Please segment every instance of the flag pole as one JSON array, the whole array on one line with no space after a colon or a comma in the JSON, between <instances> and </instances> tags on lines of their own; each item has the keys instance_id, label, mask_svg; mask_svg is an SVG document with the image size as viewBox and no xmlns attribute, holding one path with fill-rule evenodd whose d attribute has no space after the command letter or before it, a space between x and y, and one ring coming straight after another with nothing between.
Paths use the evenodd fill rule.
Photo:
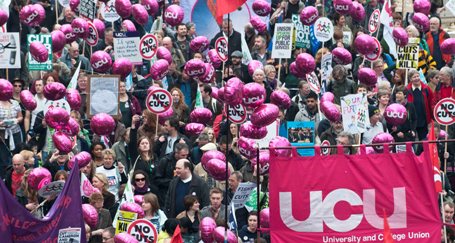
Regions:
<instances>
[{"instance_id":1,"label":"flag pole","mask_svg":"<svg viewBox=\"0 0 455 243\"><path fill-rule=\"evenodd\" d=\"M227 199L228 186L229 182L228 183L229 175L228 176L229 169L228 165L229 163L228 159L229 143L230 124L229 117L229 104L226 104L226 117L227 115L226 123L227 127L226 134L226 149L225 153L226 159L226 165L225 170L226 168L225 185L225 193ZM228 243L228 205L225 205L225 228L224 243ZM230 23L230 13L228 13L228 23L227 43L228 41L227 50L227 54L229 57L229 40L231 28L233 28ZM222 76L224 79L224 75L225 69L224 71L225 62L223 62L223 72Z\"/></svg>"},{"instance_id":2,"label":"flag pole","mask_svg":"<svg viewBox=\"0 0 455 243\"><path fill-rule=\"evenodd\" d=\"M259 162L260 158L259 151L260 153L259 145L257 142L257 146L256 165L256 171L257 195L257 210L258 214L257 221L257 239L259 239L261 235L260 232L260 216L259 218L260 212L260 164Z\"/></svg>"},{"instance_id":3,"label":"flag pole","mask_svg":"<svg viewBox=\"0 0 455 243\"><path fill-rule=\"evenodd\" d=\"M448 143L446 142L445 144L444 157L444 173L448 172L447 171L447 158L445 158L446 157L445 155L447 152L448 147ZM446 141L448 139L448 125L445 125L446 136L445 137Z\"/></svg>"}]
</instances>

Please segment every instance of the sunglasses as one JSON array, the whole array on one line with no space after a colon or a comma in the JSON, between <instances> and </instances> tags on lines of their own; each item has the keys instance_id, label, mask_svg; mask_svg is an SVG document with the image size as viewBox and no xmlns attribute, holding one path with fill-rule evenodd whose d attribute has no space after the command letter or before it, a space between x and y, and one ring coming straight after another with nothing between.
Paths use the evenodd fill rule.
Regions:
<instances>
[{"instance_id":1,"label":"sunglasses","mask_svg":"<svg viewBox=\"0 0 455 243\"><path fill-rule=\"evenodd\" d=\"M14 85L14 87L22 87L22 85Z\"/></svg>"},{"instance_id":2,"label":"sunglasses","mask_svg":"<svg viewBox=\"0 0 455 243\"><path fill-rule=\"evenodd\" d=\"M135 180L136 182L145 181L145 178L136 178Z\"/></svg>"}]
</instances>

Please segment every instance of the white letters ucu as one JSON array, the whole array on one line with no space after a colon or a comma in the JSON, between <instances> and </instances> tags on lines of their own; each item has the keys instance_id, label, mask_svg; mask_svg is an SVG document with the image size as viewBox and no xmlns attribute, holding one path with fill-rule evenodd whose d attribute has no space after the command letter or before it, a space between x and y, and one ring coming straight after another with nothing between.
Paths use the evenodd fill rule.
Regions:
<instances>
[{"instance_id":1,"label":"white letters ucu","mask_svg":"<svg viewBox=\"0 0 455 243\"><path fill-rule=\"evenodd\" d=\"M364 216L367 222L373 227L379 229L383 229L383 218L378 216L376 212L375 189L363 189L363 201L357 193L348 189L336 189L328 194L323 201L322 196L322 191L310 191L310 210L309 217L305 220L301 221L296 219L293 215L292 198L291 192L279 192L279 198L280 216L284 224L289 228L298 232L323 232L323 224L334 231L339 232L348 232L358 227ZM393 214L388 217L390 228L407 228L406 190L403 186L398 188L393 188L393 197L394 209ZM351 214L347 219L343 220L338 219L334 214L334 209L337 203L342 201L346 202L352 206L363 206L363 214Z\"/></svg>"}]
</instances>

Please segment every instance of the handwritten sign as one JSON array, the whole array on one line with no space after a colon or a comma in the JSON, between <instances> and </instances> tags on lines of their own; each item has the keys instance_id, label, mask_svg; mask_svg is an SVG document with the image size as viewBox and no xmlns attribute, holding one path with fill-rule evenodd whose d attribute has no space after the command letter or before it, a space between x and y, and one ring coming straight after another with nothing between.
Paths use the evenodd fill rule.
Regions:
<instances>
[{"instance_id":1,"label":"handwritten sign","mask_svg":"<svg viewBox=\"0 0 455 243\"><path fill-rule=\"evenodd\" d=\"M256 188L256 184L251 182L246 182L244 183L240 183L232 199L232 203L234 204L234 208L236 209L241 208L245 205L246 202L249 198L252 191Z\"/></svg>"},{"instance_id":2,"label":"handwritten sign","mask_svg":"<svg viewBox=\"0 0 455 243\"><path fill-rule=\"evenodd\" d=\"M140 42L140 37L138 32L114 32L114 47L115 51L114 55L116 60L120 58L126 58L130 60L134 65L142 65L142 57L139 50Z\"/></svg>"},{"instance_id":3,"label":"handwritten sign","mask_svg":"<svg viewBox=\"0 0 455 243\"><path fill-rule=\"evenodd\" d=\"M341 107L342 111L343 127L344 131L354 134L362 133L366 131L366 126L370 123L369 119L368 110L368 102L366 94L352 94L354 95L349 95L341 97Z\"/></svg>"},{"instance_id":4,"label":"handwritten sign","mask_svg":"<svg viewBox=\"0 0 455 243\"><path fill-rule=\"evenodd\" d=\"M272 58L290 58L292 53L292 42L293 24L291 23L281 23L275 25L275 29L274 33L273 41Z\"/></svg>"}]
</instances>

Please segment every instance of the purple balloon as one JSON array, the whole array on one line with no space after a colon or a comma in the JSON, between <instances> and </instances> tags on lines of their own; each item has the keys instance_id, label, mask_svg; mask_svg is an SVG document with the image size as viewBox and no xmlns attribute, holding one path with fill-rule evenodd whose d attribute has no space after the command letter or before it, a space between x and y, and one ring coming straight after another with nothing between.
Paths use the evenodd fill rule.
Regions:
<instances>
[{"instance_id":1,"label":"purple balloon","mask_svg":"<svg viewBox=\"0 0 455 243\"><path fill-rule=\"evenodd\" d=\"M365 34L359 34L361 35L357 36L354 42L355 47L358 52L364 55L367 55L372 53L376 50L376 46L374 38L369 35Z\"/></svg>"},{"instance_id":2,"label":"purple balloon","mask_svg":"<svg viewBox=\"0 0 455 243\"><path fill-rule=\"evenodd\" d=\"M80 131L80 124L74 119L70 117L67 123L61 130L63 132L69 136L72 137L78 135Z\"/></svg>"},{"instance_id":3,"label":"purple balloon","mask_svg":"<svg viewBox=\"0 0 455 243\"><path fill-rule=\"evenodd\" d=\"M40 25L41 23L45 18L45 11L43 7L39 4L34 4L32 5L27 5L23 7L22 8L19 13L19 17L21 22L28 26L34 27Z\"/></svg>"},{"instance_id":4,"label":"purple balloon","mask_svg":"<svg viewBox=\"0 0 455 243\"><path fill-rule=\"evenodd\" d=\"M313 6L307 6L301 11L300 15L300 19L301 23L308 26L313 25L316 21L318 19L319 15L317 8Z\"/></svg>"},{"instance_id":5,"label":"purple balloon","mask_svg":"<svg viewBox=\"0 0 455 243\"><path fill-rule=\"evenodd\" d=\"M246 158L251 159L255 158L257 155L257 148L256 141L252 139L244 137L240 137L238 140L238 147L240 154L241 154L246 157Z\"/></svg>"},{"instance_id":6,"label":"purple balloon","mask_svg":"<svg viewBox=\"0 0 455 243\"><path fill-rule=\"evenodd\" d=\"M144 6L148 13L148 14L153 16L157 13L159 9L159 5L157 1L155 0L141 0L141 4Z\"/></svg>"},{"instance_id":7,"label":"purple balloon","mask_svg":"<svg viewBox=\"0 0 455 243\"><path fill-rule=\"evenodd\" d=\"M131 235L126 232L122 232L124 233L120 233L116 235L115 235L114 239L114 243L138 243L138 241L135 237Z\"/></svg>"},{"instance_id":8,"label":"purple balloon","mask_svg":"<svg viewBox=\"0 0 455 243\"><path fill-rule=\"evenodd\" d=\"M191 40L190 45L190 49L194 52L201 52L201 53L205 51L209 46L209 40L204 36L198 36Z\"/></svg>"},{"instance_id":9,"label":"purple balloon","mask_svg":"<svg viewBox=\"0 0 455 243\"><path fill-rule=\"evenodd\" d=\"M329 121L333 122L337 122L341 121L342 116L340 111L338 107L334 104L330 102L326 101L325 101L321 103L321 111Z\"/></svg>"},{"instance_id":10,"label":"purple balloon","mask_svg":"<svg viewBox=\"0 0 455 243\"><path fill-rule=\"evenodd\" d=\"M124 80L126 76L128 76L132 71L132 64L130 60L126 58L120 58L114 61L112 68L112 73L121 76L122 80Z\"/></svg>"},{"instance_id":11,"label":"purple balloon","mask_svg":"<svg viewBox=\"0 0 455 243\"><path fill-rule=\"evenodd\" d=\"M270 226L270 208L265 208L260 211L260 215L261 228L269 228Z\"/></svg>"},{"instance_id":12,"label":"purple balloon","mask_svg":"<svg viewBox=\"0 0 455 243\"><path fill-rule=\"evenodd\" d=\"M160 80L162 79L168 74L169 64L166 60L162 59L159 59L153 64L150 70L151 75L152 79L156 80Z\"/></svg>"},{"instance_id":13,"label":"purple balloon","mask_svg":"<svg viewBox=\"0 0 455 243\"><path fill-rule=\"evenodd\" d=\"M224 243L224 239L225 231L226 231L225 227L219 226L221 227L216 227L214 231L213 230L213 235L215 242L220 243ZM237 243L238 241L237 237L236 236L232 231L228 230L227 231L227 242L230 243Z\"/></svg>"},{"instance_id":14,"label":"purple balloon","mask_svg":"<svg viewBox=\"0 0 455 243\"><path fill-rule=\"evenodd\" d=\"M88 22L84 19L80 18L76 18L71 22L71 26L73 29L73 33L78 37L82 38L86 38L89 34L89 26Z\"/></svg>"},{"instance_id":15,"label":"purple balloon","mask_svg":"<svg viewBox=\"0 0 455 243\"><path fill-rule=\"evenodd\" d=\"M235 77L228 80L224 88L224 96L225 102L229 105L237 105L241 103L242 103L244 83L239 79Z\"/></svg>"},{"instance_id":16,"label":"purple balloon","mask_svg":"<svg viewBox=\"0 0 455 243\"><path fill-rule=\"evenodd\" d=\"M346 49L342 47L337 47L332 50L333 60L334 62L338 64L345 65L352 63L352 56L350 52Z\"/></svg>"},{"instance_id":17,"label":"purple balloon","mask_svg":"<svg viewBox=\"0 0 455 243\"><path fill-rule=\"evenodd\" d=\"M35 168L32 170L27 178L27 182L30 188L36 191L40 190L43 187L48 184L52 181L52 177L50 171L43 167L37 167L39 168Z\"/></svg>"},{"instance_id":18,"label":"purple balloon","mask_svg":"<svg viewBox=\"0 0 455 243\"><path fill-rule=\"evenodd\" d=\"M276 105L281 109L289 109L291 105L291 99L287 93L281 90L276 90L271 93L270 98L271 103Z\"/></svg>"},{"instance_id":19,"label":"purple balloon","mask_svg":"<svg viewBox=\"0 0 455 243\"><path fill-rule=\"evenodd\" d=\"M321 103L325 101L327 101L333 103L335 99L335 97L333 93L331 92L325 92L322 96L320 100Z\"/></svg>"},{"instance_id":20,"label":"purple balloon","mask_svg":"<svg viewBox=\"0 0 455 243\"><path fill-rule=\"evenodd\" d=\"M261 150L259 154L260 173L260 174L264 175L268 173L270 165L269 166L270 156L269 150ZM253 158L251 161L251 163L253 167L256 166L257 162L257 158Z\"/></svg>"},{"instance_id":21,"label":"purple balloon","mask_svg":"<svg viewBox=\"0 0 455 243\"><path fill-rule=\"evenodd\" d=\"M37 108L37 103L35 99L33 94L28 90L22 90L20 93L20 100L22 104L25 108L27 110L32 111Z\"/></svg>"},{"instance_id":22,"label":"purple balloon","mask_svg":"<svg viewBox=\"0 0 455 243\"><path fill-rule=\"evenodd\" d=\"M210 160L209 160L205 166L205 169L210 176L216 180L225 181L227 178L231 173L231 172L228 168L228 172L226 172L226 162L215 158L214 158Z\"/></svg>"},{"instance_id":23,"label":"purple balloon","mask_svg":"<svg viewBox=\"0 0 455 243\"><path fill-rule=\"evenodd\" d=\"M191 59L185 64L184 71L187 75L193 78L205 74L206 70L205 71L206 67L205 64L202 60L198 59Z\"/></svg>"},{"instance_id":24,"label":"purple balloon","mask_svg":"<svg viewBox=\"0 0 455 243\"><path fill-rule=\"evenodd\" d=\"M414 13L412 17L412 21L414 25L419 31L423 32L427 32L429 29L429 19L427 15L417 12L419 13Z\"/></svg>"},{"instance_id":25,"label":"purple balloon","mask_svg":"<svg viewBox=\"0 0 455 243\"><path fill-rule=\"evenodd\" d=\"M125 19L126 18L127 18L131 15L132 11L132 5L131 1L127 0L115 0L115 8L117 12L118 15Z\"/></svg>"},{"instance_id":26,"label":"purple balloon","mask_svg":"<svg viewBox=\"0 0 455 243\"><path fill-rule=\"evenodd\" d=\"M144 195L134 195L134 199L135 203L141 206L144 201Z\"/></svg>"},{"instance_id":27,"label":"purple balloon","mask_svg":"<svg viewBox=\"0 0 455 243\"><path fill-rule=\"evenodd\" d=\"M96 209L92 205L88 204L82 204L82 212L84 221L91 227L94 228L97 226L98 222L98 213Z\"/></svg>"},{"instance_id":28,"label":"purple balloon","mask_svg":"<svg viewBox=\"0 0 455 243\"><path fill-rule=\"evenodd\" d=\"M61 83L56 82L52 82L45 85L44 88L43 93L46 99L51 100L57 100L61 99L65 96L66 92L66 87Z\"/></svg>"},{"instance_id":29,"label":"purple balloon","mask_svg":"<svg viewBox=\"0 0 455 243\"><path fill-rule=\"evenodd\" d=\"M372 141L372 144L386 144L393 143L394 141L394 139L392 135L388 133L381 132L374 137ZM378 153L382 153L384 149L383 146L373 146L373 149Z\"/></svg>"},{"instance_id":30,"label":"purple balloon","mask_svg":"<svg viewBox=\"0 0 455 243\"><path fill-rule=\"evenodd\" d=\"M226 161L226 159L225 154L217 150L212 150L204 152L201 158L201 163L203 168L206 170L206 166L209 160L213 159L217 159L222 161Z\"/></svg>"},{"instance_id":31,"label":"purple balloon","mask_svg":"<svg viewBox=\"0 0 455 243\"><path fill-rule=\"evenodd\" d=\"M269 148L287 147L291 147L291 146L290 142L286 138L279 136L278 136L274 138L269 142ZM291 155L291 149L275 149L275 153L277 156L286 157L290 157Z\"/></svg>"},{"instance_id":32,"label":"purple balloon","mask_svg":"<svg viewBox=\"0 0 455 243\"><path fill-rule=\"evenodd\" d=\"M351 0L334 0L333 3L333 4L335 11L342 15L347 15L351 13L353 5L353 1Z\"/></svg>"},{"instance_id":33,"label":"purple balloon","mask_svg":"<svg viewBox=\"0 0 455 243\"><path fill-rule=\"evenodd\" d=\"M250 22L254 29L255 29L259 32L257 33L263 33L267 32L267 25L260 17L256 16L252 16L250 19Z\"/></svg>"},{"instance_id":34,"label":"purple balloon","mask_svg":"<svg viewBox=\"0 0 455 243\"><path fill-rule=\"evenodd\" d=\"M316 64L314 59L313 56L307 53L302 53L298 55L295 61L296 64L298 69L302 70L300 71L306 74L310 73L314 71L316 67Z\"/></svg>"},{"instance_id":35,"label":"purple balloon","mask_svg":"<svg viewBox=\"0 0 455 243\"><path fill-rule=\"evenodd\" d=\"M216 87L212 87L212 91L211 96L212 97L216 99L218 99L218 90L220 90Z\"/></svg>"},{"instance_id":36,"label":"purple balloon","mask_svg":"<svg viewBox=\"0 0 455 243\"><path fill-rule=\"evenodd\" d=\"M72 169L77 159L78 166L80 169L86 166L91 162L92 158L90 154L91 153L85 152L87 151L82 151L77 154L68 161L68 168Z\"/></svg>"},{"instance_id":37,"label":"purple balloon","mask_svg":"<svg viewBox=\"0 0 455 243\"><path fill-rule=\"evenodd\" d=\"M269 2L262 0L255 0L252 5L252 8L255 14L259 16L265 17L269 15L271 11L271 6Z\"/></svg>"},{"instance_id":38,"label":"purple balloon","mask_svg":"<svg viewBox=\"0 0 455 243\"><path fill-rule=\"evenodd\" d=\"M135 32L137 30L136 27L132 21L128 19L126 19L122 21L122 28L126 30L124 31L131 32Z\"/></svg>"},{"instance_id":39,"label":"purple balloon","mask_svg":"<svg viewBox=\"0 0 455 243\"><path fill-rule=\"evenodd\" d=\"M99 36L102 37L104 36L105 26L104 22L98 19L94 19L93 22L94 25L97 31Z\"/></svg>"},{"instance_id":40,"label":"purple balloon","mask_svg":"<svg viewBox=\"0 0 455 243\"><path fill-rule=\"evenodd\" d=\"M142 208L142 207L135 203L131 202L125 202L121 204L120 209L121 210L136 213L138 214L138 219L142 218L146 215L145 214Z\"/></svg>"},{"instance_id":41,"label":"purple balloon","mask_svg":"<svg viewBox=\"0 0 455 243\"><path fill-rule=\"evenodd\" d=\"M65 24L61 26L60 30L64 33L67 45L68 44L69 44L76 40L77 38L77 36L73 33L73 29L70 24Z\"/></svg>"},{"instance_id":42,"label":"purple balloon","mask_svg":"<svg viewBox=\"0 0 455 243\"><path fill-rule=\"evenodd\" d=\"M393 125L393 126L397 126L401 125L405 123L407 118L407 112L406 108L403 105L396 103L388 105L385 110L384 115L385 118L387 123Z\"/></svg>"},{"instance_id":43,"label":"purple balloon","mask_svg":"<svg viewBox=\"0 0 455 243\"><path fill-rule=\"evenodd\" d=\"M442 53L447 54L454 55L455 53L455 38L450 38L446 39L441 43L440 48L442 52Z\"/></svg>"},{"instance_id":44,"label":"purple balloon","mask_svg":"<svg viewBox=\"0 0 455 243\"><path fill-rule=\"evenodd\" d=\"M253 139L262 139L267 135L267 131L266 127L259 127L255 126L249 121L247 121L240 126L240 136L243 137Z\"/></svg>"},{"instance_id":45,"label":"purple balloon","mask_svg":"<svg viewBox=\"0 0 455 243\"><path fill-rule=\"evenodd\" d=\"M165 121L172 117L174 114L174 113L173 109L168 109L167 111L160 114L158 118L159 119L159 123L164 126Z\"/></svg>"},{"instance_id":46,"label":"purple balloon","mask_svg":"<svg viewBox=\"0 0 455 243\"><path fill-rule=\"evenodd\" d=\"M218 89L217 96L217 100L223 103L225 102L224 93L225 93L225 89L226 88L222 87Z\"/></svg>"},{"instance_id":47,"label":"purple balloon","mask_svg":"<svg viewBox=\"0 0 455 243\"><path fill-rule=\"evenodd\" d=\"M215 73L215 68L209 63L204 63L205 67L205 72L203 75L194 77L193 79L197 81L199 81L205 83L211 83Z\"/></svg>"},{"instance_id":48,"label":"purple balloon","mask_svg":"<svg viewBox=\"0 0 455 243\"><path fill-rule=\"evenodd\" d=\"M365 67L358 69L358 78L359 82L364 84L370 87L375 86L377 82L377 77L376 73L373 69Z\"/></svg>"},{"instance_id":49,"label":"purple balloon","mask_svg":"<svg viewBox=\"0 0 455 243\"><path fill-rule=\"evenodd\" d=\"M206 124L210 122L212 118L212 112L207 108L195 108L190 114L190 119L192 122L197 123Z\"/></svg>"},{"instance_id":50,"label":"purple balloon","mask_svg":"<svg viewBox=\"0 0 455 243\"><path fill-rule=\"evenodd\" d=\"M9 13L5 11L2 8L0 11L0 26L3 26L7 21L9 17Z\"/></svg>"},{"instance_id":51,"label":"purple balloon","mask_svg":"<svg viewBox=\"0 0 455 243\"><path fill-rule=\"evenodd\" d=\"M185 134L189 136L196 136L202 133L205 128L206 127L202 124L198 123L189 123L185 125Z\"/></svg>"},{"instance_id":52,"label":"purple balloon","mask_svg":"<svg viewBox=\"0 0 455 243\"><path fill-rule=\"evenodd\" d=\"M207 55L210 62L215 68L219 68L222 64L222 62L218 55L217 54L215 49L212 49L208 51Z\"/></svg>"},{"instance_id":53,"label":"purple balloon","mask_svg":"<svg viewBox=\"0 0 455 243\"><path fill-rule=\"evenodd\" d=\"M176 26L181 23L184 17L184 13L183 9L179 6L175 4L174 4L167 7L164 13L164 20L165 22L173 27Z\"/></svg>"},{"instance_id":54,"label":"purple balloon","mask_svg":"<svg viewBox=\"0 0 455 243\"><path fill-rule=\"evenodd\" d=\"M141 24L139 25L143 25L147 24L149 16L148 17L148 13L144 6L140 4L134 4L132 7L132 14L137 23Z\"/></svg>"},{"instance_id":55,"label":"purple balloon","mask_svg":"<svg viewBox=\"0 0 455 243\"><path fill-rule=\"evenodd\" d=\"M201 238L203 242L213 242L214 240L213 236L213 232L217 226L217 225L214 219L210 217L206 217L202 219L199 225L200 235L201 233Z\"/></svg>"},{"instance_id":56,"label":"purple balloon","mask_svg":"<svg viewBox=\"0 0 455 243\"><path fill-rule=\"evenodd\" d=\"M251 60L248 64L248 72L250 76L254 76L253 75L256 69L261 69L263 70L264 68L262 62L261 62L257 60Z\"/></svg>"},{"instance_id":57,"label":"purple balloon","mask_svg":"<svg viewBox=\"0 0 455 243\"><path fill-rule=\"evenodd\" d=\"M62 31L58 30L54 30L51 34L52 42L52 50L53 52L57 52L63 49L65 44L66 44L66 40L65 35Z\"/></svg>"},{"instance_id":58,"label":"purple balloon","mask_svg":"<svg viewBox=\"0 0 455 243\"><path fill-rule=\"evenodd\" d=\"M415 0L414 3L413 7L415 12L424 13L422 14L428 15L430 14L431 4L429 0Z\"/></svg>"},{"instance_id":59,"label":"purple balloon","mask_svg":"<svg viewBox=\"0 0 455 243\"><path fill-rule=\"evenodd\" d=\"M407 45L409 40L408 38L408 34L407 34L406 30L401 27L395 27L393 30L392 35L394 40L397 45L401 46L405 46Z\"/></svg>"},{"instance_id":60,"label":"purple balloon","mask_svg":"<svg viewBox=\"0 0 455 243\"><path fill-rule=\"evenodd\" d=\"M69 138L70 137L61 131L56 131L52 136L52 141L53 141L55 146L59 151L61 153L66 154L72 151L72 146L73 148L72 140Z\"/></svg>"},{"instance_id":61,"label":"purple balloon","mask_svg":"<svg viewBox=\"0 0 455 243\"><path fill-rule=\"evenodd\" d=\"M353 19L358 22L360 22L364 20L366 16L365 10L362 4L358 3L357 1L353 1L352 4L351 12L350 14Z\"/></svg>"},{"instance_id":62,"label":"purple balloon","mask_svg":"<svg viewBox=\"0 0 455 243\"><path fill-rule=\"evenodd\" d=\"M72 110L79 110L81 106L81 97L78 90L74 89L67 89L66 94L66 99Z\"/></svg>"},{"instance_id":63,"label":"purple balloon","mask_svg":"<svg viewBox=\"0 0 455 243\"><path fill-rule=\"evenodd\" d=\"M80 0L70 0L70 1L69 5L71 10L74 12L79 12L79 10Z\"/></svg>"},{"instance_id":64,"label":"purple balloon","mask_svg":"<svg viewBox=\"0 0 455 243\"><path fill-rule=\"evenodd\" d=\"M41 63L42 63L47 61L49 56L47 48L41 42L35 41L31 43L29 49L30 49L30 53L33 59Z\"/></svg>"},{"instance_id":65,"label":"purple balloon","mask_svg":"<svg viewBox=\"0 0 455 243\"><path fill-rule=\"evenodd\" d=\"M92 118L90 122L90 126L92 131L96 134L100 136L106 136L112 133L114 130L116 126L115 120L109 115L105 113L99 113L92 117Z\"/></svg>"},{"instance_id":66,"label":"purple balloon","mask_svg":"<svg viewBox=\"0 0 455 243\"><path fill-rule=\"evenodd\" d=\"M303 72L302 71L302 70L298 68L296 62L292 62L290 65L290 70L291 74L299 78L305 78L306 74Z\"/></svg>"},{"instance_id":67,"label":"purple balloon","mask_svg":"<svg viewBox=\"0 0 455 243\"><path fill-rule=\"evenodd\" d=\"M172 63L172 56L169 50L166 48L162 46L161 46L157 48L157 52L156 55L158 59L163 59L167 61L169 65Z\"/></svg>"},{"instance_id":68,"label":"purple balloon","mask_svg":"<svg viewBox=\"0 0 455 243\"><path fill-rule=\"evenodd\" d=\"M266 91L264 87L257 83L254 82L244 85L243 90L243 103L246 107L251 108L256 108L264 103L266 95Z\"/></svg>"},{"instance_id":69,"label":"purple balloon","mask_svg":"<svg viewBox=\"0 0 455 243\"><path fill-rule=\"evenodd\" d=\"M279 109L276 105L272 104L262 104L262 105L255 109L252 115L251 116L251 123L256 126L260 127L264 127L269 125L273 123L278 118L279 114Z\"/></svg>"},{"instance_id":70,"label":"purple balloon","mask_svg":"<svg viewBox=\"0 0 455 243\"><path fill-rule=\"evenodd\" d=\"M106 52L100 50L93 53L90 59L90 62L91 66L95 72L101 73L105 73L109 71L109 70L112 65L112 61L111 56Z\"/></svg>"},{"instance_id":71,"label":"purple balloon","mask_svg":"<svg viewBox=\"0 0 455 243\"><path fill-rule=\"evenodd\" d=\"M48 110L45 115L45 120L48 126L55 129L60 129L64 127L65 127L68 122L70 117L67 111L64 109L60 107L53 107Z\"/></svg>"}]
</instances>

